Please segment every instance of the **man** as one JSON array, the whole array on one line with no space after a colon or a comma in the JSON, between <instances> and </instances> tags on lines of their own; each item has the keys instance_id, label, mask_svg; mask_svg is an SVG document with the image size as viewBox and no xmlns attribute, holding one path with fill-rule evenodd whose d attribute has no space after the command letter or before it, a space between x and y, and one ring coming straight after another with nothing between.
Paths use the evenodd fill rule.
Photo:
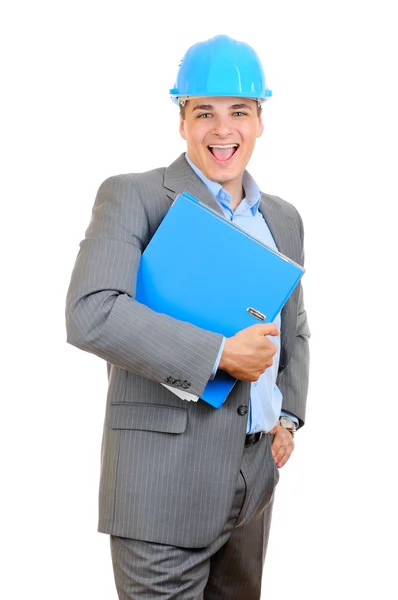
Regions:
<instances>
[{"instance_id":1,"label":"man","mask_svg":"<svg viewBox=\"0 0 398 600\"><path fill-rule=\"evenodd\" d=\"M261 193L245 169L258 138L262 133L261 103L270 96L259 59L249 46L222 35L190 47L181 64L172 97L180 106L180 133L187 143L187 152L168 167L142 173L112 177L101 184L94 207L93 215L75 265L67 301L67 341L108 361L109 385L102 451L99 530L110 534L116 585L120 599L146 598L254 600L260 598L262 568L266 550L275 487L281 468L292 454L294 429L304 423L308 375L308 328L300 284L274 323L252 326L228 338L155 312L134 300L136 277L141 255L177 195L186 190L208 206L301 264L303 260L303 228L297 210L281 199ZM160 384L186 388L199 397L219 367L239 380L221 408L217 410L202 401L186 402Z\"/></svg>"}]
</instances>

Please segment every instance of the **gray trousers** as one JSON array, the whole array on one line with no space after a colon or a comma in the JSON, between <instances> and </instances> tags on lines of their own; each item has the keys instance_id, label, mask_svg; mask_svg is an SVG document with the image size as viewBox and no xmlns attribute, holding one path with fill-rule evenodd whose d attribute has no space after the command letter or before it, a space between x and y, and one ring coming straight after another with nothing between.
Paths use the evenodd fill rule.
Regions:
<instances>
[{"instance_id":1,"label":"gray trousers","mask_svg":"<svg viewBox=\"0 0 398 600\"><path fill-rule=\"evenodd\" d=\"M259 600L261 593L261 581L270 527L275 486L280 476L271 454L271 435L265 435L259 442L245 448L231 512L222 532L216 540L205 548L189 549L111 536L111 549L116 586L120 600L144 599L189 600Z\"/></svg>"}]
</instances>

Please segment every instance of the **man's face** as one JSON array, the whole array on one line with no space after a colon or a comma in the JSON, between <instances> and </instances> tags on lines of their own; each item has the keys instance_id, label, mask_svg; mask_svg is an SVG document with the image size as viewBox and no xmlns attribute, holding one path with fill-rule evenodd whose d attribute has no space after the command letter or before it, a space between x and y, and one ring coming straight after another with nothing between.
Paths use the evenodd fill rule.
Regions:
<instances>
[{"instance_id":1,"label":"man's face","mask_svg":"<svg viewBox=\"0 0 398 600\"><path fill-rule=\"evenodd\" d=\"M180 121L180 134L187 142L187 152L190 159L203 173L207 178L223 185L236 183L240 185L243 173L248 163L254 148L256 140L263 132L262 118L258 116L256 100L231 97L204 97L202 98L190 98L186 106L185 119Z\"/></svg>"}]
</instances>

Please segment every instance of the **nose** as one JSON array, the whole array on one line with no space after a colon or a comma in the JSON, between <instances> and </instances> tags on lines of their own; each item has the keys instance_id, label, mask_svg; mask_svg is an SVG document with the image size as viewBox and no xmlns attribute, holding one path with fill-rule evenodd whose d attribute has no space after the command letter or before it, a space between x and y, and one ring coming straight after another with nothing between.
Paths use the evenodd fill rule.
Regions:
<instances>
[{"instance_id":1,"label":"nose","mask_svg":"<svg viewBox=\"0 0 398 600\"><path fill-rule=\"evenodd\" d=\"M228 116L224 116L218 115L214 120L212 133L217 136L224 139L229 137L233 133L231 121Z\"/></svg>"}]
</instances>

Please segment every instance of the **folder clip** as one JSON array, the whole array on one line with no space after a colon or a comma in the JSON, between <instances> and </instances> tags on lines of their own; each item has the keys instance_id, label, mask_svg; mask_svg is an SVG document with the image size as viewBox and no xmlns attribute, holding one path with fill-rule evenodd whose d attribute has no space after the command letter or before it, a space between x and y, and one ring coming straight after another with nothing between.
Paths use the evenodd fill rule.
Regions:
<instances>
[{"instance_id":1,"label":"folder clip","mask_svg":"<svg viewBox=\"0 0 398 600\"><path fill-rule=\"evenodd\" d=\"M247 307L247 312L259 320L264 321L266 320L266 316L264 314L257 310L250 307L248 309Z\"/></svg>"}]
</instances>

